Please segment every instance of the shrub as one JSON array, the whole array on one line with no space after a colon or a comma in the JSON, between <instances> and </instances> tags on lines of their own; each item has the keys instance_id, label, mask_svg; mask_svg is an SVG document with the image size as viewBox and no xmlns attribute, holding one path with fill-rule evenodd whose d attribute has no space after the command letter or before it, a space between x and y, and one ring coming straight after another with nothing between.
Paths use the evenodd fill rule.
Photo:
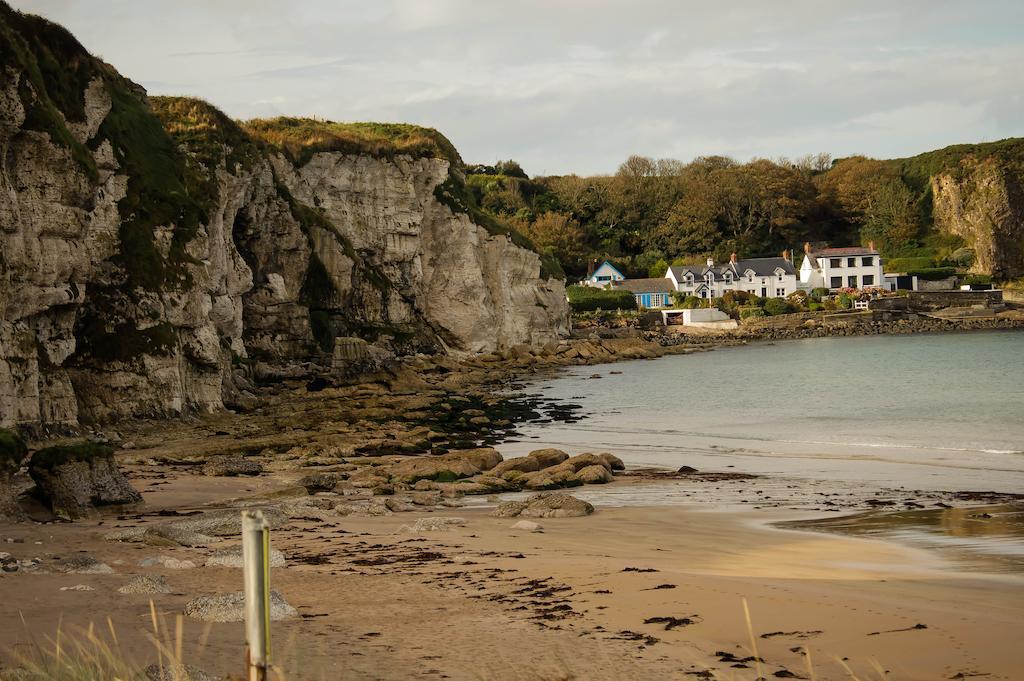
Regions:
<instances>
[{"instance_id":1,"label":"shrub","mask_svg":"<svg viewBox=\"0 0 1024 681\"><path fill-rule=\"evenodd\" d=\"M792 311L790 306L784 299L778 298L770 298L765 301L764 308L764 312L768 315L772 316L786 314Z\"/></svg>"},{"instance_id":2,"label":"shrub","mask_svg":"<svg viewBox=\"0 0 1024 681\"><path fill-rule=\"evenodd\" d=\"M838 306L844 309L850 309L853 304L853 298L849 294L844 292L845 293L840 293L837 299Z\"/></svg>"},{"instance_id":3,"label":"shrub","mask_svg":"<svg viewBox=\"0 0 1024 681\"><path fill-rule=\"evenodd\" d=\"M678 307L682 309L696 309L704 306L704 300L694 295L689 295L684 297L680 296L677 298L682 298L681 302L678 303Z\"/></svg>"},{"instance_id":4,"label":"shrub","mask_svg":"<svg viewBox=\"0 0 1024 681\"><path fill-rule=\"evenodd\" d=\"M819 287L811 290L810 295L811 298L819 301L830 294L830 288Z\"/></svg>"},{"instance_id":5,"label":"shrub","mask_svg":"<svg viewBox=\"0 0 1024 681\"><path fill-rule=\"evenodd\" d=\"M993 283L993 279L991 275L983 274L969 274L963 277L963 283L968 284L989 284Z\"/></svg>"},{"instance_id":6,"label":"shrub","mask_svg":"<svg viewBox=\"0 0 1024 681\"><path fill-rule=\"evenodd\" d=\"M765 317L765 311L763 308L755 306L747 306L739 308L739 315L740 319L756 318Z\"/></svg>"},{"instance_id":7,"label":"shrub","mask_svg":"<svg viewBox=\"0 0 1024 681\"><path fill-rule=\"evenodd\" d=\"M907 257L895 258L888 260L884 263L884 272L900 272L914 270L926 269L935 267L935 258L919 256L920 257Z\"/></svg>"},{"instance_id":8,"label":"shrub","mask_svg":"<svg viewBox=\"0 0 1024 681\"><path fill-rule=\"evenodd\" d=\"M956 274L956 269L953 267L932 267L914 270L907 270L908 275L916 276L920 279L931 281L944 279Z\"/></svg>"},{"instance_id":9,"label":"shrub","mask_svg":"<svg viewBox=\"0 0 1024 681\"><path fill-rule=\"evenodd\" d=\"M574 312L623 309L628 310L636 309L636 303L635 298L631 292L621 289L601 289L585 286L574 285L566 288L570 306Z\"/></svg>"},{"instance_id":10,"label":"shrub","mask_svg":"<svg viewBox=\"0 0 1024 681\"><path fill-rule=\"evenodd\" d=\"M808 304L808 310L811 312L816 312L825 309L824 305L820 302L816 302L812 300Z\"/></svg>"}]
</instances>

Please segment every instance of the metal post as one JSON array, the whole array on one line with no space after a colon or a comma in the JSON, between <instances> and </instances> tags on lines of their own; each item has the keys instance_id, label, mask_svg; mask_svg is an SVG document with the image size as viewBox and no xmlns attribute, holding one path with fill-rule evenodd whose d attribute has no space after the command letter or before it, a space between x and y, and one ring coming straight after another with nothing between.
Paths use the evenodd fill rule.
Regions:
<instances>
[{"instance_id":1,"label":"metal post","mask_svg":"<svg viewBox=\"0 0 1024 681\"><path fill-rule=\"evenodd\" d=\"M266 681L270 652L269 526L261 510L242 510L243 567L245 591L247 657L247 681Z\"/></svg>"}]
</instances>

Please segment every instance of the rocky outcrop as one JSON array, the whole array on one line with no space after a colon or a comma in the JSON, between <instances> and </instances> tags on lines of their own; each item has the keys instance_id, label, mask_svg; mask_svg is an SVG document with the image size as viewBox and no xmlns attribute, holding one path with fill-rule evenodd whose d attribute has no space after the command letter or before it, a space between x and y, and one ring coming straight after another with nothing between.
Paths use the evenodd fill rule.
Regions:
<instances>
[{"instance_id":1,"label":"rocky outcrop","mask_svg":"<svg viewBox=\"0 0 1024 681\"><path fill-rule=\"evenodd\" d=\"M144 91L89 54L63 29L0 4L0 34L15 48L0 59L0 401L0 426L50 433L126 417L164 417L250 404L254 382L332 373L342 376L381 367L397 355L415 352L477 353L548 343L567 332L568 312L562 281L542 274L541 257L455 201L444 200L439 187L460 187L461 160L436 132L438 151L376 140L370 145L315 149L297 156L246 131L211 106L194 100L158 98L150 102ZM39 63L51 68L42 79Z\"/></svg>"},{"instance_id":2,"label":"rocky outcrop","mask_svg":"<svg viewBox=\"0 0 1024 681\"><path fill-rule=\"evenodd\" d=\"M936 231L962 237L976 254L971 271L991 274L1000 280L1024 276L1024 188L1021 174L1014 171L1006 161L995 157L980 159L970 157L961 161L957 172L946 172L932 177L933 214Z\"/></svg>"},{"instance_id":3,"label":"rocky outcrop","mask_svg":"<svg viewBox=\"0 0 1024 681\"><path fill-rule=\"evenodd\" d=\"M111 447L89 443L77 445L48 447L35 452L29 462L28 470L39 491L41 498L50 505L54 513L60 518L73 519L82 517L98 506L132 504L141 502L142 496L127 480L116 464Z\"/></svg>"}]
</instances>

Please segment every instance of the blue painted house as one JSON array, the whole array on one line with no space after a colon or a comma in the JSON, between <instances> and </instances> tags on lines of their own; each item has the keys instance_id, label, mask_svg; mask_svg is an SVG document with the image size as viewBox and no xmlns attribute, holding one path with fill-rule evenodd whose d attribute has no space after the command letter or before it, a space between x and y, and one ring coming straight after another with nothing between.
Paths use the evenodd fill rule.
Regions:
<instances>
[{"instance_id":1,"label":"blue painted house","mask_svg":"<svg viewBox=\"0 0 1024 681\"><path fill-rule=\"evenodd\" d=\"M671 294L675 289L671 280L664 278L625 279L613 284L613 288L627 290L633 293L638 307L649 309L671 307L673 303Z\"/></svg>"},{"instance_id":2,"label":"blue painted house","mask_svg":"<svg viewBox=\"0 0 1024 681\"><path fill-rule=\"evenodd\" d=\"M583 285L601 288L620 282L625 281L626 277L608 261L604 261L601 265L588 275L588 277L581 282Z\"/></svg>"}]
</instances>

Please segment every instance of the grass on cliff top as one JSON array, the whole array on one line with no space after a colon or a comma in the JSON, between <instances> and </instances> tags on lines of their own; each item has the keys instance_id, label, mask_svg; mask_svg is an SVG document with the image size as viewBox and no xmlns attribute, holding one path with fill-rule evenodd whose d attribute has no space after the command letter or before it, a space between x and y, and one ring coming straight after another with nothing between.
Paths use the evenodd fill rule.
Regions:
<instances>
[{"instance_id":1,"label":"grass on cliff top","mask_svg":"<svg viewBox=\"0 0 1024 681\"><path fill-rule=\"evenodd\" d=\"M316 152L332 152L390 158L400 155L407 155L417 158L440 158L448 160L453 166L461 166L462 162L458 152L449 140L435 129L400 123L343 123L306 118L278 117L270 119L254 119L242 123L243 128L256 138L281 151L298 165L305 165Z\"/></svg>"},{"instance_id":2,"label":"grass on cliff top","mask_svg":"<svg viewBox=\"0 0 1024 681\"><path fill-rule=\"evenodd\" d=\"M985 143L953 145L905 159L897 159L892 162L898 164L902 177L907 184L918 191L924 191L929 188L931 178L944 172L951 172L958 177L963 160L970 158L980 160L994 157L1016 173L1024 173L1024 138L1009 138L1000 141Z\"/></svg>"},{"instance_id":3,"label":"grass on cliff top","mask_svg":"<svg viewBox=\"0 0 1024 681\"><path fill-rule=\"evenodd\" d=\"M188 97L154 96L149 99L152 110L172 139L195 157L197 161L209 170L216 168L223 162L230 172L240 165L247 169L262 154L262 145L245 131L239 124L213 105L199 98Z\"/></svg>"}]
</instances>

